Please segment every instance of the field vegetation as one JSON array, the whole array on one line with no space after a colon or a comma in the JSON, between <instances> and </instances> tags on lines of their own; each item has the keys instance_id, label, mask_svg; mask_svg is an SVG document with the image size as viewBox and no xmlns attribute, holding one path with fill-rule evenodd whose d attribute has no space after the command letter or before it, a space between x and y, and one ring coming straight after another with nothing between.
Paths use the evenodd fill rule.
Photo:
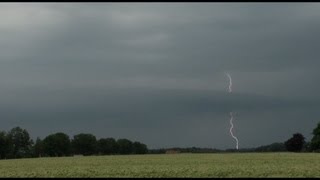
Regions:
<instances>
[{"instance_id":1,"label":"field vegetation","mask_svg":"<svg viewBox=\"0 0 320 180\"><path fill-rule=\"evenodd\" d=\"M201 154L184 153L177 154L117 155L95 156L71 157L56 157L36 158L20 159L0 160L0 176L3 177L320 177L320 153L221 153Z\"/></svg>"}]
</instances>

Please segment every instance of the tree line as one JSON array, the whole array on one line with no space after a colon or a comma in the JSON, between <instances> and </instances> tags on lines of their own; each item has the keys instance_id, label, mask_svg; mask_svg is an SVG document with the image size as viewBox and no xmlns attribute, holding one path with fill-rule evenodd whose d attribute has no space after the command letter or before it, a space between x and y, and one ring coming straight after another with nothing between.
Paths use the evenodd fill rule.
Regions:
<instances>
[{"instance_id":1,"label":"tree line","mask_svg":"<svg viewBox=\"0 0 320 180\"><path fill-rule=\"evenodd\" d=\"M284 144L286 148L287 151L294 152L320 152L320 121L317 126L312 132L313 136L310 142L306 142L305 139L305 137L300 133L295 133L291 138L284 142Z\"/></svg>"},{"instance_id":2,"label":"tree line","mask_svg":"<svg viewBox=\"0 0 320 180\"><path fill-rule=\"evenodd\" d=\"M81 133L73 136L72 140L67 134L60 132L48 135L43 139L37 138L35 142L31 139L29 134L27 130L19 127L15 127L8 132L0 131L0 159L26 158L35 157L58 157L65 156L82 155L86 156L91 155L106 155L129 154L144 154L148 153L148 149L146 145L142 143L137 141L133 142L127 139L119 139L117 140L113 138L102 138L98 139L92 134Z\"/></svg>"},{"instance_id":3,"label":"tree line","mask_svg":"<svg viewBox=\"0 0 320 180\"><path fill-rule=\"evenodd\" d=\"M182 153L213 153L236 152L320 152L320 122L319 122L316 128L312 131L313 136L310 142L306 142L304 137L301 133L297 133L293 134L291 138L290 138L284 142L278 142L253 148L231 149L222 150L213 148L201 148L193 147L181 148L177 147L173 148L169 148L153 149L149 150L149 153L154 154L163 154L167 152L168 151L173 150Z\"/></svg>"},{"instance_id":4,"label":"tree line","mask_svg":"<svg viewBox=\"0 0 320 180\"><path fill-rule=\"evenodd\" d=\"M106 155L129 154L161 154L165 153L169 150L174 150L183 153L212 153L235 152L283 152L287 151L294 152L320 152L320 122L312 132L313 136L310 142L306 142L304 136L300 133L295 133L291 138L284 142L274 143L267 145L254 148L232 149L220 150L218 149L193 147L189 148L180 148L178 147L174 148L148 149L146 145L137 141L133 142L127 139L102 138L98 139L92 134L81 133L73 136L72 140L67 134L60 132L49 135L43 139L37 138L35 142L31 139L27 130L19 127L15 127L8 132L0 131L0 159L24 158L35 157L54 157L78 155Z\"/></svg>"}]
</instances>

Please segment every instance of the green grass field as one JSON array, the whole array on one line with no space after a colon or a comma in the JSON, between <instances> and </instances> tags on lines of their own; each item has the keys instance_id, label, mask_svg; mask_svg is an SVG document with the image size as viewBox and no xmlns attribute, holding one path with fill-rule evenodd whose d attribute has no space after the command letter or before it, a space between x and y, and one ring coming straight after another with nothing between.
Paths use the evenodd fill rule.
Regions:
<instances>
[{"instance_id":1,"label":"green grass field","mask_svg":"<svg viewBox=\"0 0 320 180\"><path fill-rule=\"evenodd\" d=\"M42 158L7 160L0 160L0 177L320 177L320 153L236 153L220 154L188 154L134 155L102 156L78 157Z\"/></svg>"}]
</instances>

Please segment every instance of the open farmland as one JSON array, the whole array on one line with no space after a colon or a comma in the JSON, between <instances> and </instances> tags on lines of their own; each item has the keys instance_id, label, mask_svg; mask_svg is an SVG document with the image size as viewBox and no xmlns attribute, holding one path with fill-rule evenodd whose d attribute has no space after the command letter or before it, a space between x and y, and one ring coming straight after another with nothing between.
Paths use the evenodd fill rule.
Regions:
<instances>
[{"instance_id":1,"label":"open farmland","mask_svg":"<svg viewBox=\"0 0 320 180\"><path fill-rule=\"evenodd\" d=\"M228 153L222 154L179 154L145 155L128 155L76 157L43 158L4 160L0 160L0 176L3 177L320 177L320 154L312 153Z\"/></svg>"}]
</instances>

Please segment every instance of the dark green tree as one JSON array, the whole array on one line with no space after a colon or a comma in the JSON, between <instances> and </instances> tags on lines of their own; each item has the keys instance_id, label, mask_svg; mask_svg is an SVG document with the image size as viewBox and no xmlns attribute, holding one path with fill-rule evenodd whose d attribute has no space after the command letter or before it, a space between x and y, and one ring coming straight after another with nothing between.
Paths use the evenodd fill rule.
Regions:
<instances>
[{"instance_id":1,"label":"dark green tree","mask_svg":"<svg viewBox=\"0 0 320 180\"><path fill-rule=\"evenodd\" d=\"M91 134L87 134L81 133L79 134L74 136L73 140L72 141L72 147L73 151L75 154L90 155L95 154L97 151L97 141L95 136Z\"/></svg>"},{"instance_id":2,"label":"dark green tree","mask_svg":"<svg viewBox=\"0 0 320 180\"><path fill-rule=\"evenodd\" d=\"M298 133L294 134L293 133L293 137L289 139L285 142L286 149L289 151L294 152L300 152L304 146L305 142L305 138L302 134Z\"/></svg>"},{"instance_id":3,"label":"dark green tree","mask_svg":"<svg viewBox=\"0 0 320 180\"><path fill-rule=\"evenodd\" d=\"M36 141L33 147L33 153L34 157L41 157L45 154L44 153L43 141L38 137L36 140Z\"/></svg>"},{"instance_id":4,"label":"dark green tree","mask_svg":"<svg viewBox=\"0 0 320 180\"><path fill-rule=\"evenodd\" d=\"M304 144L304 148L303 146L302 152L312 152L311 146L311 142L307 142Z\"/></svg>"},{"instance_id":5,"label":"dark green tree","mask_svg":"<svg viewBox=\"0 0 320 180\"><path fill-rule=\"evenodd\" d=\"M134 142L133 145L133 153L136 154L146 154L148 151L148 149L146 145L139 142Z\"/></svg>"},{"instance_id":6,"label":"dark green tree","mask_svg":"<svg viewBox=\"0 0 320 180\"><path fill-rule=\"evenodd\" d=\"M132 154L133 152L133 144L130 140L126 139L118 139L117 142L119 150L119 152L118 150L119 154Z\"/></svg>"},{"instance_id":7,"label":"dark green tree","mask_svg":"<svg viewBox=\"0 0 320 180\"><path fill-rule=\"evenodd\" d=\"M8 139L7 136L6 132L2 131L0 133L0 159L4 159L8 157L6 156L10 153L11 147Z\"/></svg>"},{"instance_id":8,"label":"dark green tree","mask_svg":"<svg viewBox=\"0 0 320 180\"><path fill-rule=\"evenodd\" d=\"M113 138L102 138L98 140L98 150L99 154L105 155L114 154L118 154L118 146L117 141Z\"/></svg>"},{"instance_id":9,"label":"dark green tree","mask_svg":"<svg viewBox=\"0 0 320 180\"><path fill-rule=\"evenodd\" d=\"M7 136L10 144L12 145L12 148L11 155L15 158L30 157L32 152L31 151L33 141L30 138L29 134L26 129L23 129L19 127L15 127L9 131Z\"/></svg>"},{"instance_id":10,"label":"dark green tree","mask_svg":"<svg viewBox=\"0 0 320 180\"><path fill-rule=\"evenodd\" d=\"M313 133L313 138L311 139L310 146L311 151L320 151L320 121L315 129L314 128L312 135Z\"/></svg>"},{"instance_id":11,"label":"dark green tree","mask_svg":"<svg viewBox=\"0 0 320 180\"><path fill-rule=\"evenodd\" d=\"M58 133L52 134L47 136L43 141L43 146L44 154L48 156L60 157L61 156L67 156L71 154L71 144L69 136L67 134L60 132Z\"/></svg>"}]
</instances>

